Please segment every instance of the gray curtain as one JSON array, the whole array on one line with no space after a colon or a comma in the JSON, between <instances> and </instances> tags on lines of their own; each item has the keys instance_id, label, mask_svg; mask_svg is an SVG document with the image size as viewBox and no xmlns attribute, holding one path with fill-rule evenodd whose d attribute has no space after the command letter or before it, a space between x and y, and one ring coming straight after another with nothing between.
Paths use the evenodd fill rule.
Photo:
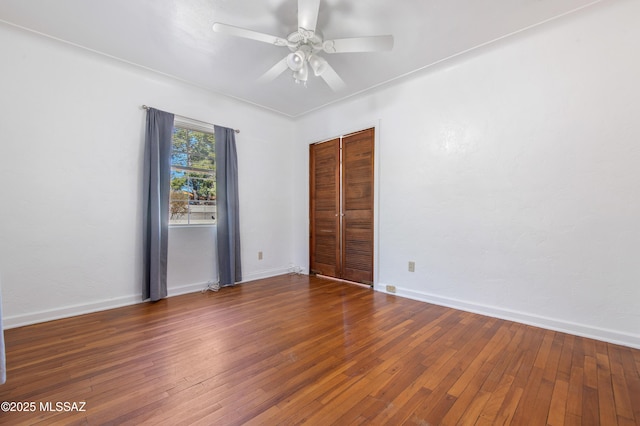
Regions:
<instances>
[{"instance_id":1,"label":"gray curtain","mask_svg":"<svg viewBox=\"0 0 640 426\"><path fill-rule=\"evenodd\" d=\"M233 285L242 280L240 247L238 177L237 156L234 130L229 128L214 126L215 134L216 169L217 231L217 248L219 279L220 286Z\"/></svg>"},{"instance_id":2,"label":"gray curtain","mask_svg":"<svg viewBox=\"0 0 640 426\"><path fill-rule=\"evenodd\" d=\"M144 233L143 274L143 300L157 301L167 296L167 258L170 184L170 161L174 115L160 110L148 108L146 122L143 194L143 229Z\"/></svg>"},{"instance_id":3,"label":"gray curtain","mask_svg":"<svg viewBox=\"0 0 640 426\"><path fill-rule=\"evenodd\" d=\"M2 301L1 286L0 282L0 384L4 384L6 381L6 366L5 351L4 336L2 314Z\"/></svg>"}]
</instances>

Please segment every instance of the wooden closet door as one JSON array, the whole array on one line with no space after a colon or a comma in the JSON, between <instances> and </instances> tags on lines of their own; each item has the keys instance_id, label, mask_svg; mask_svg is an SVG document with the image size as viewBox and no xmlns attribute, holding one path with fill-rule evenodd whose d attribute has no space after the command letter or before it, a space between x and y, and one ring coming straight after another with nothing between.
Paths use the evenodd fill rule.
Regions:
<instances>
[{"instance_id":1,"label":"wooden closet door","mask_svg":"<svg viewBox=\"0 0 640 426\"><path fill-rule=\"evenodd\" d=\"M340 225L340 138L331 141L310 145L310 269L312 273L335 277L339 277L343 274L341 268Z\"/></svg>"},{"instance_id":2,"label":"wooden closet door","mask_svg":"<svg viewBox=\"0 0 640 426\"><path fill-rule=\"evenodd\" d=\"M342 279L369 284L373 284L374 234L374 128L343 137L342 142L342 177L343 181L342 190L343 202L342 211L343 215L342 234Z\"/></svg>"}]
</instances>

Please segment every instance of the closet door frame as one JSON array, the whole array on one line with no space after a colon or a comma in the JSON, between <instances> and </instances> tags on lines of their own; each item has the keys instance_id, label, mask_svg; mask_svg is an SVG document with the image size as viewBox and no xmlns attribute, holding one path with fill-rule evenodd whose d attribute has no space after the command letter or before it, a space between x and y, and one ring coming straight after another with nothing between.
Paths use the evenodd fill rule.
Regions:
<instances>
[{"instance_id":1,"label":"closet door frame","mask_svg":"<svg viewBox=\"0 0 640 426\"><path fill-rule=\"evenodd\" d=\"M380 159L381 155L380 142L380 120L375 121L377 122L364 124L360 126L355 126L340 133L336 136L334 132L333 135L322 138L315 138L315 140L309 143L309 159L310 157L311 145L313 145L344 137L370 129L374 129L374 159L373 172L374 176L373 185L374 190L373 199L373 280L371 287L379 290L380 248L379 244L380 212ZM311 210L311 187L312 183L311 178L311 169L309 169L308 179L309 177L309 238L308 242L309 252L309 265L308 269L310 274L316 273L312 269L311 227L312 225L311 221L313 217ZM312 167L310 161L308 166Z\"/></svg>"}]
</instances>

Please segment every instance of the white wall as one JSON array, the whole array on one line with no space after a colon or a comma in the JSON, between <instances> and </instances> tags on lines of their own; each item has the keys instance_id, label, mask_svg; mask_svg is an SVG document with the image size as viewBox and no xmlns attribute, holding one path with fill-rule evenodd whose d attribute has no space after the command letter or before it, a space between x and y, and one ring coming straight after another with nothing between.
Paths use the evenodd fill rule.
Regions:
<instances>
[{"instance_id":1,"label":"white wall","mask_svg":"<svg viewBox=\"0 0 640 426\"><path fill-rule=\"evenodd\" d=\"M4 25L0 29L0 206L0 269L3 274L4 321L8 327L141 301L141 174L145 113L140 107L144 104L192 118L241 129L237 139L239 158L242 247L245 280L286 272L290 266L292 247L291 215L292 211L291 154L293 123L289 119L117 61ZM212 228L170 229L169 295L202 289L217 274L210 260L214 256ZM264 260L257 261L257 250L264 251Z\"/></svg>"},{"instance_id":2,"label":"white wall","mask_svg":"<svg viewBox=\"0 0 640 426\"><path fill-rule=\"evenodd\" d=\"M305 116L297 124L296 209L296 262L308 265L307 174L308 143L360 129L379 121L379 245L377 289L383 290L388 283L396 286L400 295L640 347L640 128L638 124L640 108L640 24L640 1L624 0L606 3L494 45L477 54L456 59L448 66L426 71L406 81ZM408 261L416 261L415 273L408 272Z\"/></svg>"}]
</instances>

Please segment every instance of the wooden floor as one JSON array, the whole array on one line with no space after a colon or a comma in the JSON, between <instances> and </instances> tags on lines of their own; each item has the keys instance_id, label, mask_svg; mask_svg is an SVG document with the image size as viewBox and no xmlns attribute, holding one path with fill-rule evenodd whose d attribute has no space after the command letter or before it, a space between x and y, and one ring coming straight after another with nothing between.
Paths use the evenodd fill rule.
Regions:
<instances>
[{"instance_id":1,"label":"wooden floor","mask_svg":"<svg viewBox=\"0 0 640 426\"><path fill-rule=\"evenodd\" d=\"M409 424L432 425L513 425L640 424L640 351L620 346L409 300L356 286L297 275L287 275L212 292L178 296L152 304L143 304L30 326L6 330L8 382L0 387L0 401L30 402L34 412L0 412L0 424L87 424L232 425L236 424L391 425ZM79 412L63 411L67 408L85 409Z\"/></svg>"}]
</instances>

